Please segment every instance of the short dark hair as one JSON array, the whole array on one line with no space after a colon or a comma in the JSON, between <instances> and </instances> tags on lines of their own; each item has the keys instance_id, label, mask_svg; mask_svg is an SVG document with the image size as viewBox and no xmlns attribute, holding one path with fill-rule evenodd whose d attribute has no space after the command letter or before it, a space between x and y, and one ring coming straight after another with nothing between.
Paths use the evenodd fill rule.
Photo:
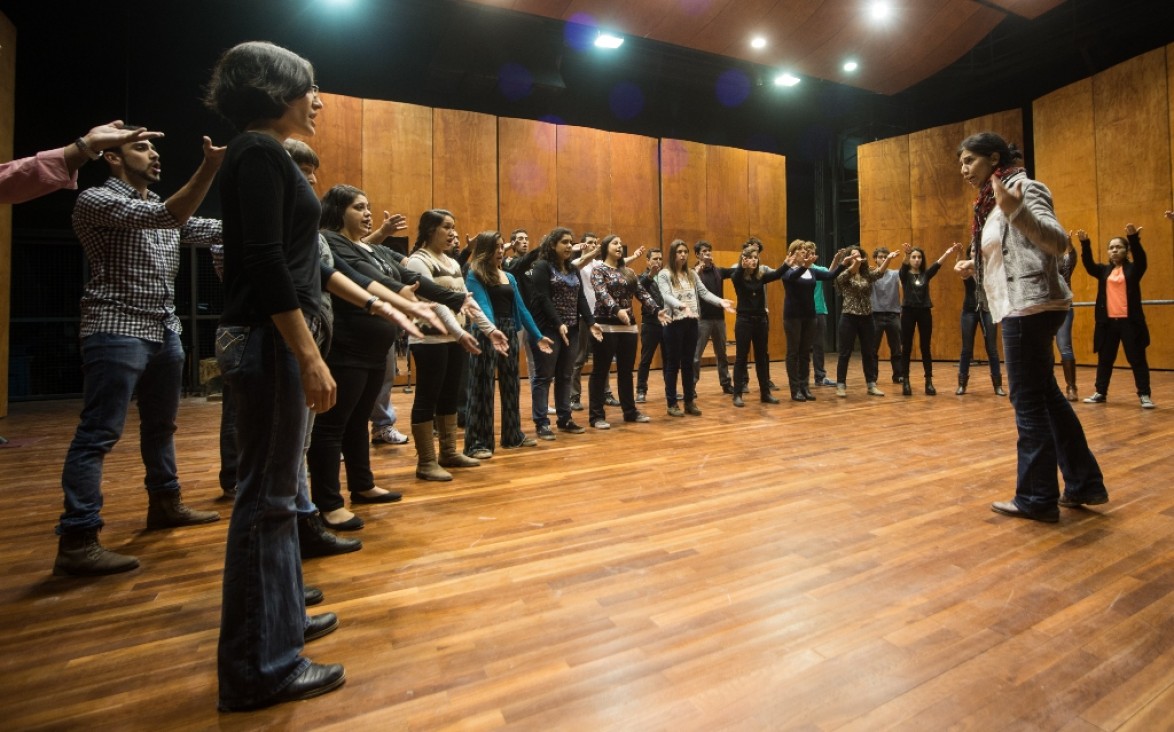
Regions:
<instances>
[{"instance_id":1,"label":"short dark hair","mask_svg":"<svg viewBox=\"0 0 1174 732\"><path fill-rule=\"evenodd\" d=\"M522 228L518 228L513 230L510 237L510 242L515 241L519 233L528 233L526 229Z\"/></svg>"},{"instance_id":2,"label":"short dark hair","mask_svg":"<svg viewBox=\"0 0 1174 732\"><path fill-rule=\"evenodd\" d=\"M335 231L342 231L344 224L344 215L347 208L361 195L365 195L363 191L350 185L338 184L328 190L321 200L321 208L319 228L324 230Z\"/></svg>"},{"instance_id":3,"label":"short dark hair","mask_svg":"<svg viewBox=\"0 0 1174 732\"><path fill-rule=\"evenodd\" d=\"M109 152L117 154L121 156L122 150L120 145L107 148L101 151L103 153ZM125 131L136 131L146 129L141 126L125 124L122 128ZM108 166L110 161L106 161Z\"/></svg>"},{"instance_id":4,"label":"short dark hair","mask_svg":"<svg viewBox=\"0 0 1174 732\"><path fill-rule=\"evenodd\" d=\"M430 209L422 212L418 225L417 238L413 246L412 252L424 247L434 232L443 224L445 217L452 217L455 222L455 217L450 211L443 209Z\"/></svg>"},{"instance_id":5,"label":"short dark hair","mask_svg":"<svg viewBox=\"0 0 1174 732\"><path fill-rule=\"evenodd\" d=\"M974 134L964 139L959 146L956 154L960 156L964 150L985 157L989 157L995 153L999 154L999 160L996 166L1000 168L1011 166L1017 161L1023 161L1023 154L1013 143L1009 144L998 134L988 131Z\"/></svg>"},{"instance_id":6,"label":"short dark hair","mask_svg":"<svg viewBox=\"0 0 1174 732\"><path fill-rule=\"evenodd\" d=\"M659 247L653 247L646 250L646 259L649 261L654 253L661 253L663 258L663 250Z\"/></svg>"},{"instance_id":7,"label":"short dark hair","mask_svg":"<svg viewBox=\"0 0 1174 732\"><path fill-rule=\"evenodd\" d=\"M586 231L582 236L581 241L585 241L589 238L594 238L598 239L597 233L590 231Z\"/></svg>"},{"instance_id":8,"label":"short dark hair","mask_svg":"<svg viewBox=\"0 0 1174 732\"><path fill-rule=\"evenodd\" d=\"M252 41L236 45L224 53L216 64L204 98L205 106L223 116L240 131L261 120L278 119L283 115L289 103L310 91L314 84L314 71L310 62L289 50L268 42Z\"/></svg>"},{"instance_id":9,"label":"short dark hair","mask_svg":"<svg viewBox=\"0 0 1174 732\"><path fill-rule=\"evenodd\" d=\"M708 241L704 240L698 240L694 246L694 251L695 255L699 255L703 249L708 249L712 251L713 247Z\"/></svg>"},{"instance_id":10,"label":"short dark hair","mask_svg":"<svg viewBox=\"0 0 1174 732\"><path fill-rule=\"evenodd\" d=\"M315 151L306 143L300 140L291 138L286 140L282 145L298 167L305 165L310 166L316 171L320 166L320 160Z\"/></svg>"}]
</instances>

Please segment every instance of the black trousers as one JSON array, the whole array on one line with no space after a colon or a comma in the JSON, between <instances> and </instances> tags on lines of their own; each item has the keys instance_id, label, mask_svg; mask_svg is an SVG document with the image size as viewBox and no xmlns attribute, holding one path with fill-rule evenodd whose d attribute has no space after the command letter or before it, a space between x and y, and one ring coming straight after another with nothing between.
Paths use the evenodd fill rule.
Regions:
<instances>
[{"instance_id":1,"label":"black trousers","mask_svg":"<svg viewBox=\"0 0 1174 732\"><path fill-rule=\"evenodd\" d=\"M902 350L902 357L901 376L910 377L910 364L914 332L914 327L918 330L920 348L924 374L927 379L932 378L932 364L931 343L933 327L932 309L927 307L910 307L902 309L901 318Z\"/></svg>"},{"instance_id":2,"label":"black trousers","mask_svg":"<svg viewBox=\"0 0 1174 732\"><path fill-rule=\"evenodd\" d=\"M1124 346L1125 355L1132 369L1135 381L1136 393L1140 396L1150 394L1150 378L1145 346L1142 345L1142 334L1139 328L1125 318L1110 318L1104 330L1104 338L1099 348L1095 388L1098 393L1107 394L1115 362L1120 346Z\"/></svg>"},{"instance_id":3,"label":"black trousers","mask_svg":"<svg viewBox=\"0 0 1174 732\"><path fill-rule=\"evenodd\" d=\"M875 383L878 377L879 367L876 353L873 319L871 315L857 315L845 313L841 315L839 327L839 358L837 368L837 383L842 384L846 383L848 367L856 340L859 340L865 378L867 383Z\"/></svg>"},{"instance_id":4,"label":"black trousers","mask_svg":"<svg viewBox=\"0 0 1174 732\"><path fill-rule=\"evenodd\" d=\"M748 359L749 351L753 346L757 379L761 394L768 395L770 382L768 344L768 316L764 315L759 316L737 314L735 321L736 352L733 379L736 394L741 392L737 390L748 385Z\"/></svg>"}]
</instances>

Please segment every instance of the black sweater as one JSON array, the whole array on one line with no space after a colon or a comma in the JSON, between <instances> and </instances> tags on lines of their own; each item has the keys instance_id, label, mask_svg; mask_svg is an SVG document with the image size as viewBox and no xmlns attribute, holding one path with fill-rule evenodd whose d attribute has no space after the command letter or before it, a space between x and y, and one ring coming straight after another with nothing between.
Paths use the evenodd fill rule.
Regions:
<instances>
[{"instance_id":1,"label":"black sweater","mask_svg":"<svg viewBox=\"0 0 1174 732\"><path fill-rule=\"evenodd\" d=\"M1139 234L1128 235L1129 249L1132 260L1122 264L1125 278L1127 305L1127 319L1138 329L1143 347L1148 347L1150 338L1142 306L1142 295L1140 282L1148 267L1148 258L1141 244ZM1097 264L1089 240L1081 240L1081 261L1087 273L1098 280L1097 298L1095 306L1094 351L1098 353L1103 342L1105 329L1110 319L1107 310L1107 300L1106 293L1107 281L1114 268L1111 264Z\"/></svg>"},{"instance_id":2,"label":"black sweater","mask_svg":"<svg viewBox=\"0 0 1174 732\"><path fill-rule=\"evenodd\" d=\"M899 271L899 276L903 291L902 308L933 308L928 287L930 280L937 274L941 267L940 262L934 261L923 273L914 273L907 264L902 264Z\"/></svg>"}]
</instances>

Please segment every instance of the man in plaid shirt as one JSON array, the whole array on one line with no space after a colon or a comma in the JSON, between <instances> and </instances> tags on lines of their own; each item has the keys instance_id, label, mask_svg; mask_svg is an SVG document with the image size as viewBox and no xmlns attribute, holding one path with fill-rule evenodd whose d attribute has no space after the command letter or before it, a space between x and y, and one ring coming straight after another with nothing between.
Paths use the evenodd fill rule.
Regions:
<instances>
[{"instance_id":1,"label":"man in plaid shirt","mask_svg":"<svg viewBox=\"0 0 1174 732\"><path fill-rule=\"evenodd\" d=\"M53 573L60 575L103 575L137 568L138 559L104 549L96 538L103 523L100 514L103 500L101 486L104 457L121 437L132 396L137 390L141 449L149 501L147 529L216 522L217 512L191 510L181 501L173 439L181 389L184 354L174 302L174 282L179 264L179 243L220 243L221 222L192 216L208 192L226 150L204 137L204 159L191 180L165 201L147 188L160 180L160 157L151 140L132 141L102 153L112 175L103 185L86 190L77 198L72 223L92 270L81 301L81 347L84 375L83 411L63 468L64 511L57 527L59 546Z\"/></svg>"}]
</instances>

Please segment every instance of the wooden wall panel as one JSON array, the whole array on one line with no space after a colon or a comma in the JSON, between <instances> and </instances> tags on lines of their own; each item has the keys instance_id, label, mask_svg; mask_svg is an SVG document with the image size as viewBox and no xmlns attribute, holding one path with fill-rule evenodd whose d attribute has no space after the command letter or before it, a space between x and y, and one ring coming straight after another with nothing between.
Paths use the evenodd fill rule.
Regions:
<instances>
[{"instance_id":1,"label":"wooden wall panel","mask_svg":"<svg viewBox=\"0 0 1174 732\"><path fill-rule=\"evenodd\" d=\"M376 214L375 221L380 222L383 210L406 215L410 227L403 233L414 241L420 214L433 206L433 121L431 108L394 102L363 100L363 138L362 161L364 188Z\"/></svg>"},{"instance_id":2,"label":"wooden wall panel","mask_svg":"<svg viewBox=\"0 0 1174 732\"><path fill-rule=\"evenodd\" d=\"M316 190L320 196L335 184L346 184L361 188L365 186L362 161L364 148L363 131L363 99L331 94L322 94L323 109L316 119L316 133L314 137L304 139L318 153L321 163L317 176Z\"/></svg>"},{"instance_id":3,"label":"wooden wall panel","mask_svg":"<svg viewBox=\"0 0 1174 732\"><path fill-rule=\"evenodd\" d=\"M660 143L661 175L662 245L667 249L671 241L679 238L685 240L692 247L696 241L708 235L707 198L706 180L707 166L706 160L707 146L699 143L663 138Z\"/></svg>"},{"instance_id":4,"label":"wooden wall panel","mask_svg":"<svg viewBox=\"0 0 1174 732\"><path fill-rule=\"evenodd\" d=\"M706 151L706 239L713 245L714 251L728 252L737 255L749 235L749 183L748 152L740 149L710 145Z\"/></svg>"},{"instance_id":5,"label":"wooden wall panel","mask_svg":"<svg viewBox=\"0 0 1174 732\"><path fill-rule=\"evenodd\" d=\"M1143 294L1147 299L1174 298L1174 262L1171 258L1172 243L1171 226L1159 217L1170 206L1170 179L1171 139L1165 49L1158 49L1125 62L1093 77L1093 107L1096 124L1096 177L1100 235L1093 245L1099 261L1107 259L1107 240L1113 236L1122 235L1126 222L1144 227L1143 241L1148 252L1154 252L1143 284ZM1174 307L1152 306L1146 312L1154 336L1148 355L1153 367L1174 368L1174 339L1162 336L1174 331Z\"/></svg>"},{"instance_id":6,"label":"wooden wall panel","mask_svg":"<svg viewBox=\"0 0 1174 732\"><path fill-rule=\"evenodd\" d=\"M585 231L594 231L600 239L612 233L624 234L613 230L611 207L611 190L613 175L609 135L606 131L574 126L557 126L558 224L573 229L578 235Z\"/></svg>"},{"instance_id":7,"label":"wooden wall panel","mask_svg":"<svg viewBox=\"0 0 1174 732\"><path fill-rule=\"evenodd\" d=\"M1088 162L1096 160L1095 125L1093 110L1093 87L1091 77L1069 85L1038 99L1033 103L1034 149L1035 169L1032 174L1047 185L1052 192L1057 218L1070 231L1085 229L1095 242L1099 240L1097 189L1097 168ZM1094 308L1078 306L1074 311L1073 343L1077 364L1089 365L1097 363L1092 349ZM1086 275L1079 263L1071 278L1075 303L1093 303L1096 296L1096 281ZM1079 246L1073 237L1074 246Z\"/></svg>"},{"instance_id":8,"label":"wooden wall panel","mask_svg":"<svg viewBox=\"0 0 1174 732\"><path fill-rule=\"evenodd\" d=\"M786 157L753 151L748 153L748 203L749 234L760 238L766 247L762 261L774 267L780 266L786 255L787 239L786 176ZM786 350L782 324L784 289L780 286L767 287L767 306L772 316L768 344L769 352L772 358L778 360L785 356Z\"/></svg>"},{"instance_id":9,"label":"wooden wall panel","mask_svg":"<svg viewBox=\"0 0 1174 732\"><path fill-rule=\"evenodd\" d=\"M907 241L911 236L910 164L908 135L858 146L858 155L860 210L860 244L868 253L879 244L894 241Z\"/></svg>"},{"instance_id":10,"label":"wooden wall panel","mask_svg":"<svg viewBox=\"0 0 1174 732\"><path fill-rule=\"evenodd\" d=\"M661 247L661 216L658 142L656 138L620 133L609 133L607 142L610 148L611 173L610 198L611 224L614 230L622 235L632 252L637 246ZM638 272L644 268L635 262L634 267Z\"/></svg>"},{"instance_id":11,"label":"wooden wall panel","mask_svg":"<svg viewBox=\"0 0 1174 732\"><path fill-rule=\"evenodd\" d=\"M486 230L499 230L498 212L497 151L497 120L495 116L459 110L435 109L433 113L433 156L432 197L436 207L447 209L454 213L462 240Z\"/></svg>"},{"instance_id":12,"label":"wooden wall panel","mask_svg":"<svg viewBox=\"0 0 1174 732\"><path fill-rule=\"evenodd\" d=\"M955 153L962 136L962 124L951 124L920 131L909 136L911 221L911 243L925 250L927 264L937 260L952 242L966 242L969 238L969 223L966 217L968 193L959 184L970 189L961 179ZM963 283L952 271L956 258L951 255L942 265L942 269L932 282L931 289L935 320L930 353L937 359L956 359L961 350L961 338L957 323L964 295ZM915 339L911 360L921 359L920 347ZM895 240L888 244L890 249L904 244ZM920 369L912 366L911 372L919 375ZM882 350L887 351L887 343Z\"/></svg>"},{"instance_id":13,"label":"wooden wall panel","mask_svg":"<svg viewBox=\"0 0 1174 732\"><path fill-rule=\"evenodd\" d=\"M544 236L558 224L558 207L556 165L556 126L549 123L501 117L498 121L498 139L499 161L498 174L499 196L499 219L504 229L525 228L529 233L532 247L538 245Z\"/></svg>"}]
</instances>

